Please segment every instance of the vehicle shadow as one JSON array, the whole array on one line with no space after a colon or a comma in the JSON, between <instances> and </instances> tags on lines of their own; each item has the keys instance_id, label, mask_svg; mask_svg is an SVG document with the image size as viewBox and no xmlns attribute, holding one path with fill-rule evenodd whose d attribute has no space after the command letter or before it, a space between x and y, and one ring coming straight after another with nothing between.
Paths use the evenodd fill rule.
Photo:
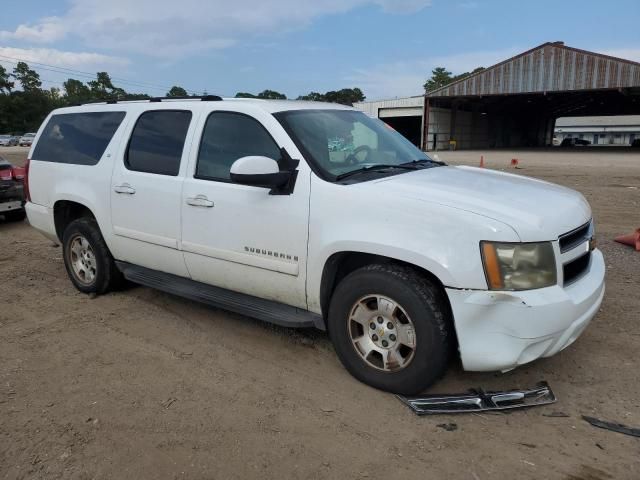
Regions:
<instances>
[{"instance_id":1,"label":"vehicle shadow","mask_svg":"<svg viewBox=\"0 0 640 480\"><path fill-rule=\"evenodd\" d=\"M2 214L0 214L0 226L4 226L21 225L25 223L26 223L26 219L22 219L18 220L12 219L6 217Z\"/></svg>"}]
</instances>

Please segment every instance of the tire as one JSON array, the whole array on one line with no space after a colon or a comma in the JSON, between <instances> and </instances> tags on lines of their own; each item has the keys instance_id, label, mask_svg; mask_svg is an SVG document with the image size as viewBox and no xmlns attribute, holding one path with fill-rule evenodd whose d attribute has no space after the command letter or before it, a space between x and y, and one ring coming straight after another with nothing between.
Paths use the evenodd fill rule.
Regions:
<instances>
[{"instance_id":1,"label":"tire","mask_svg":"<svg viewBox=\"0 0 640 480\"><path fill-rule=\"evenodd\" d=\"M448 366L454 334L449 330L450 310L441 289L410 267L392 264L374 264L359 269L346 276L336 288L331 299L328 318L328 330L338 356L345 367L355 378L373 387L398 394L413 395L425 390L444 374ZM388 349L382 345L386 338ZM368 356L366 351L373 346Z\"/></svg>"},{"instance_id":2,"label":"tire","mask_svg":"<svg viewBox=\"0 0 640 480\"><path fill-rule=\"evenodd\" d=\"M113 258L102 236L97 223L93 218L84 217L72 221L66 228L63 234L63 254L65 266L69 277L76 288L83 293L89 293L102 294L119 288L124 282L123 276L116 266Z\"/></svg>"},{"instance_id":3,"label":"tire","mask_svg":"<svg viewBox=\"0 0 640 480\"><path fill-rule=\"evenodd\" d=\"M16 222L23 221L26 217L26 212L23 208L19 210L15 210L7 212L4 212L3 215L4 215L6 220L12 222Z\"/></svg>"}]
</instances>

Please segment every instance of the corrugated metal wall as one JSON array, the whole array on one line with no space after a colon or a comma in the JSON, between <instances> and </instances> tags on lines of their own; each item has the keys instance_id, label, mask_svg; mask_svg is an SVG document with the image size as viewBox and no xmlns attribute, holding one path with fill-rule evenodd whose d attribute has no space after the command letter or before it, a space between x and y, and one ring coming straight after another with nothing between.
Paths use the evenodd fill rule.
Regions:
<instances>
[{"instance_id":1,"label":"corrugated metal wall","mask_svg":"<svg viewBox=\"0 0 640 480\"><path fill-rule=\"evenodd\" d=\"M546 44L540 47L513 58L466 79L430 93L430 97L468 96L473 95L513 94L521 93L563 91L609 88L640 87L640 64L616 59L556 44Z\"/></svg>"}]
</instances>

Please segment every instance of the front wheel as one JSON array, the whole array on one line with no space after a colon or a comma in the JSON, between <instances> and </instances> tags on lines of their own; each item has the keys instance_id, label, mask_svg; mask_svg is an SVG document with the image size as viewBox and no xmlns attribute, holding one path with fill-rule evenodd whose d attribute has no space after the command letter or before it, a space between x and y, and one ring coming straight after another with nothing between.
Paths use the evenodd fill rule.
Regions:
<instances>
[{"instance_id":1,"label":"front wheel","mask_svg":"<svg viewBox=\"0 0 640 480\"><path fill-rule=\"evenodd\" d=\"M449 310L441 290L410 267L391 264L366 266L347 275L336 288L331 300L328 319L329 333L338 355L345 368L357 379L376 388L400 394L416 394L428 387L444 374L448 364L453 335L448 326Z\"/></svg>"}]
</instances>

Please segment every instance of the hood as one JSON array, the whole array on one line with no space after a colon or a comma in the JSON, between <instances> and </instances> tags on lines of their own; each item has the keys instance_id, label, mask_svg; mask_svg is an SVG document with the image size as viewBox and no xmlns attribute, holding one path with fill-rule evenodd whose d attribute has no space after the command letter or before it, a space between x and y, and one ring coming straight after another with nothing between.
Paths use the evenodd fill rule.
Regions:
<instances>
[{"instance_id":1,"label":"hood","mask_svg":"<svg viewBox=\"0 0 640 480\"><path fill-rule=\"evenodd\" d=\"M496 171L464 166L456 167L446 166L415 171L384 178L377 181L366 183L372 186L376 185L378 194L382 186L385 194L417 201L434 203L475 213L498 221L508 225L514 229L522 241L540 241L555 240L560 235L581 226L591 219L591 210L589 205L581 194L568 188L531 178Z\"/></svg>"}]
</instances>

